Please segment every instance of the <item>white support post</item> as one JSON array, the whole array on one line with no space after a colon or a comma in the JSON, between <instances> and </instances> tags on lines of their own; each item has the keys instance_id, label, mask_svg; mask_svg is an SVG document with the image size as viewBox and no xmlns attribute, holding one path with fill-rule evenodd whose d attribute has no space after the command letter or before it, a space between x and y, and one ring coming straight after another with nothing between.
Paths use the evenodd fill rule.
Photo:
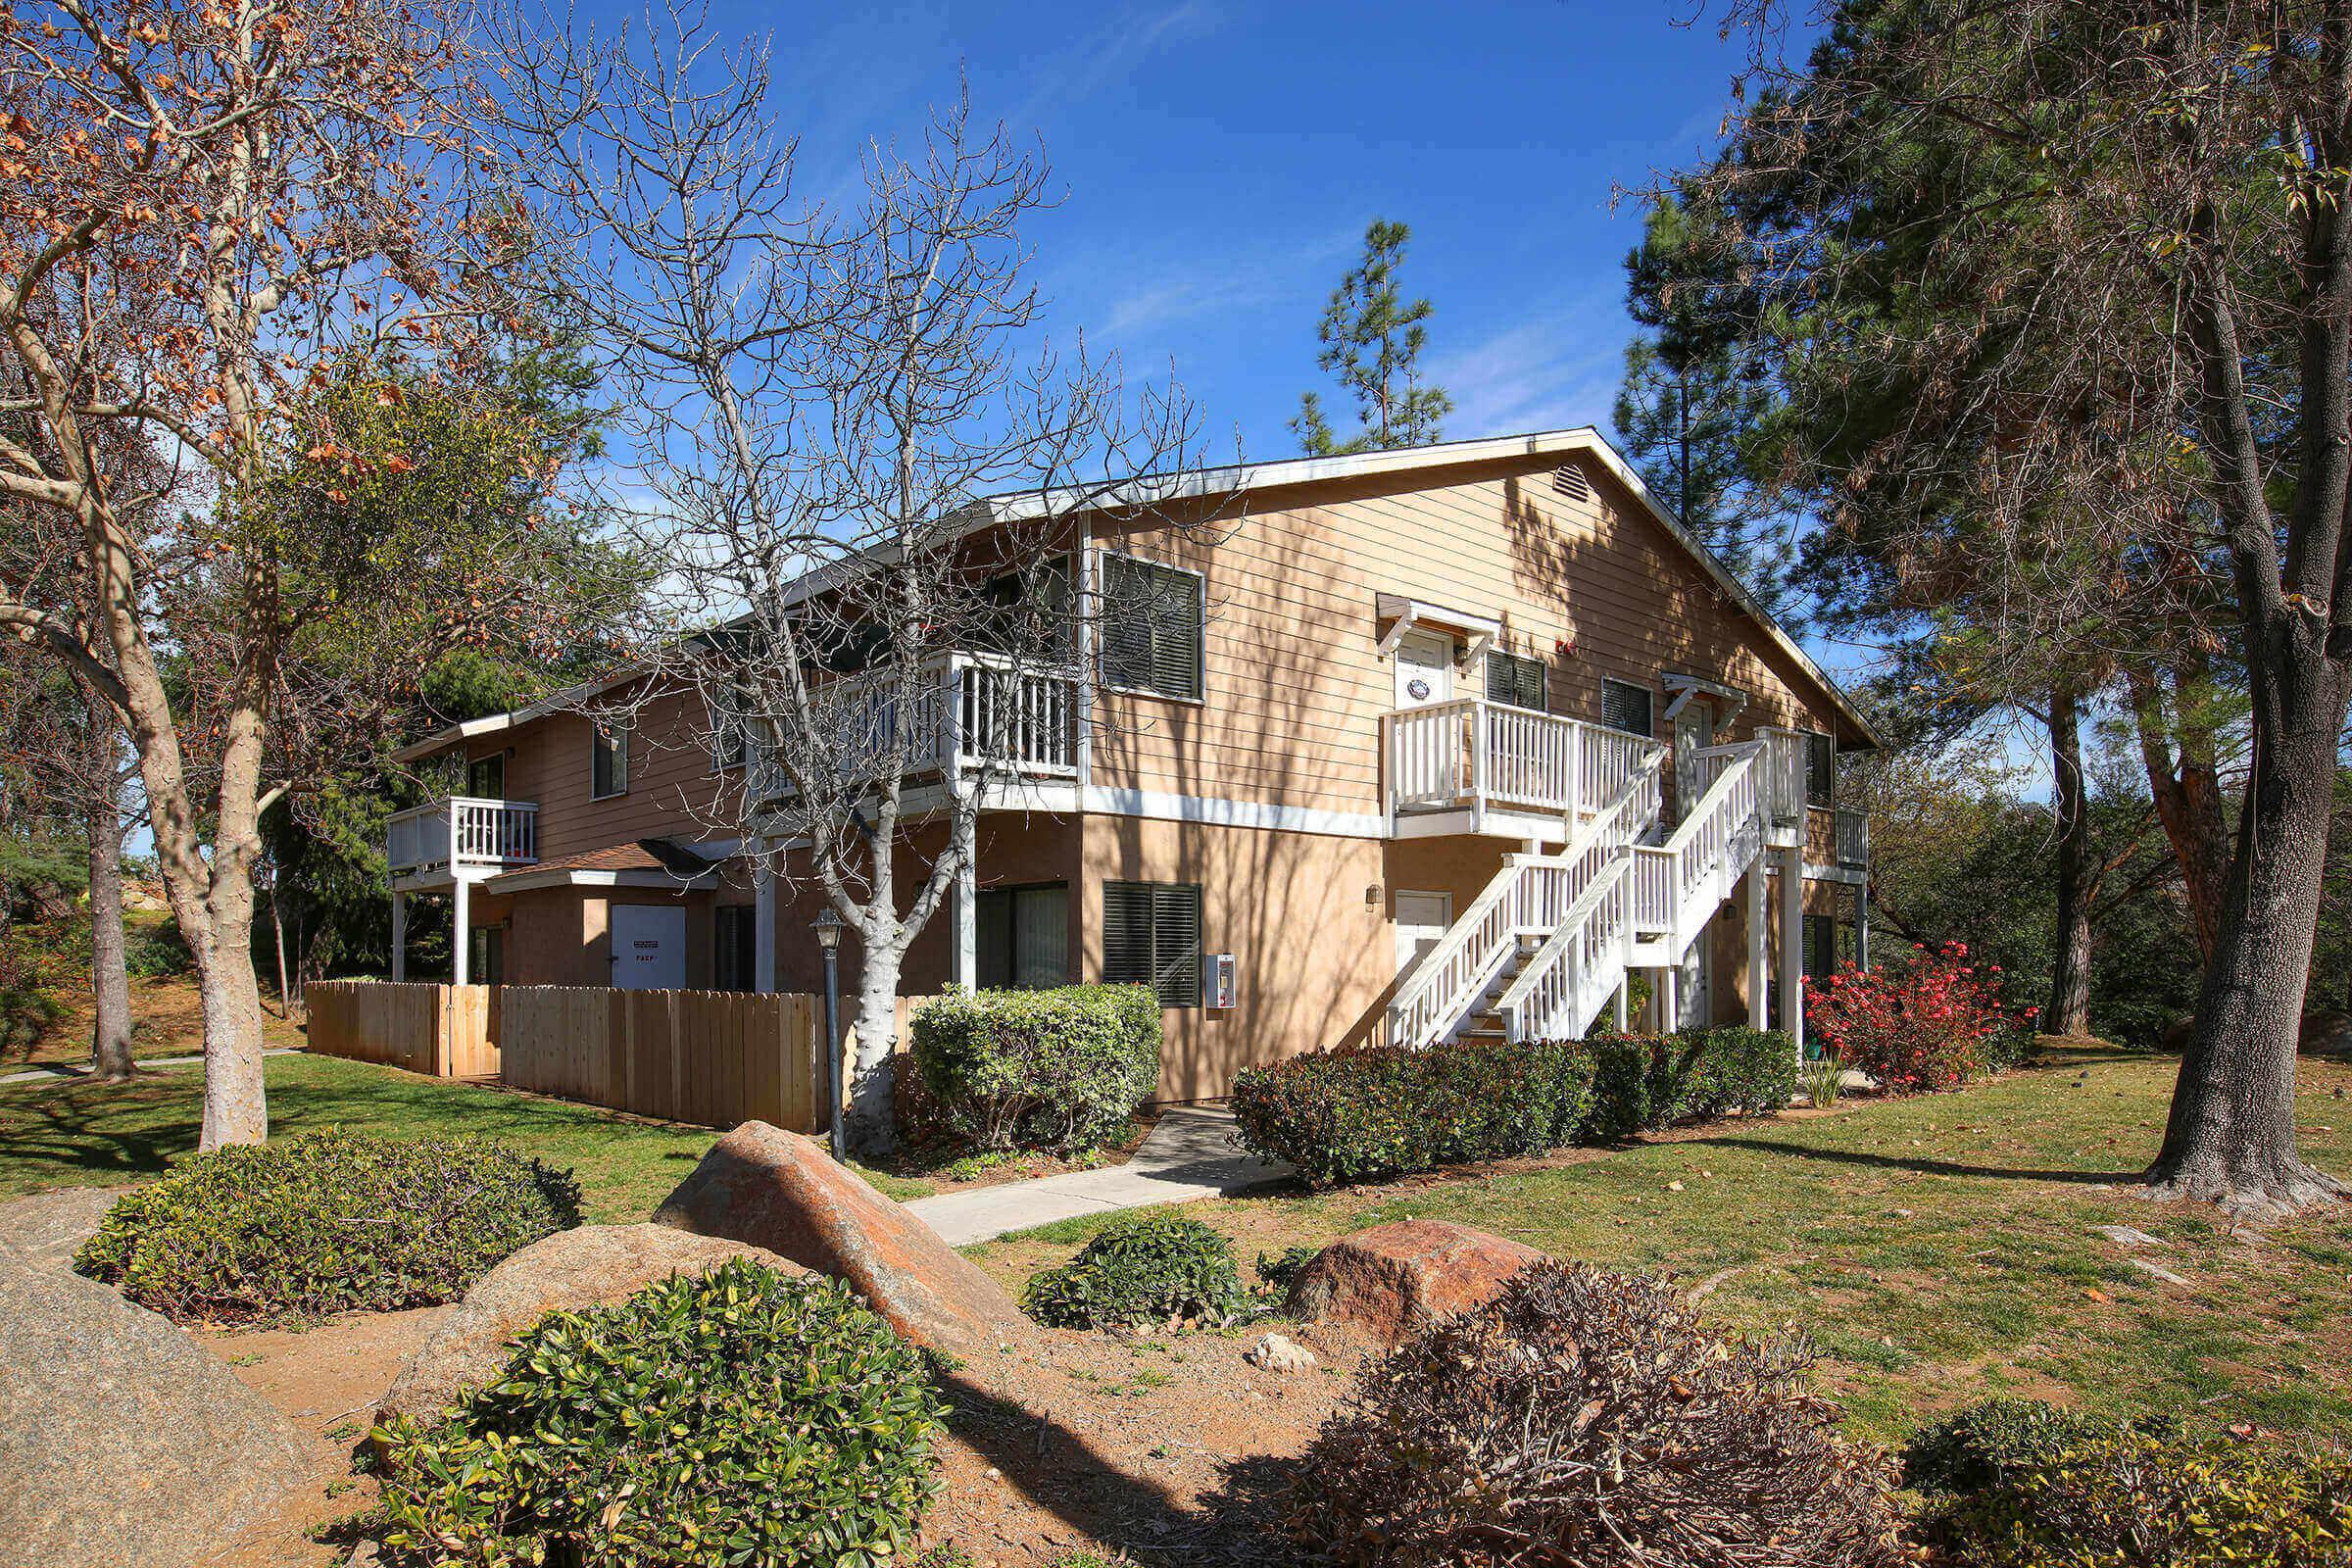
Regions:
<instances>
[{"instance_id":1,"label":"white support post","mask_svg":"<svg viewBox=\"0 0 2352 1568\"><path fill-rule=\"evenodd\" d=\"M406 977L408 904L408 895L397 890L392 893L392 924L390 965L391 980L395 983L405 982Z\"/></svg>"},{"instance_id":2,"label":"white support post","mask_svg":"<svg viewBox=\"0 0 2352 1568\"><path fill-rule=\"evenodd\" d=\"M755 989L761 994L774 994L777 984L777 899L776 880L763 853L755 862Z\"/></svg>"},{"instance_id":3,"label":"white support post","mask_svg":"<svg viewBox=\"0 0 2352 1568\"><path fill-rule=\"evenodd\" d=\"M952 979L967 992L977 990L976 916L976 867L968 861L956 871L954 883L952 916L952 935L954 947Z\"/></svg>"},{"instance_id":4,"label":"white support post","mask_svg":"<svg viewBox=\"0 0 2352 1568\"><path fill-rule=\"evenodd\" d=\"M1679 966L1665 965L1655 971L1655 995L1659 1017L1659 1032L1663 1035L1673 1035L1680 1028L1679 1005Z\"/></svg>"},{"instance_id":5,"label":"white support post","mask_svg":"<svg viewBox=\"0 0 2352 1568\"><path fill-rule=\"evenodd\" d=\"M468 984L469 936L469 882L461 875L454 881L453 896L452 978L454 985Z\"/></svg>"},{"instance_id":6,"label":"white support post","mask_svg":"<svg viewBox=\"0 0 2352 1568\"><path fill-rule=\"evenodd\" d=\"M1802 847L1787 852L1783 869L1780 970L1783 993L1783 1023L1801 1058L1804 1043L1803 997L1803 899Z\"/></svg>"},{"instance_id":7,"label":"white support post","mask_svg":"<svg viewBox=\"0 0 2352 1568\"><path fill-rule=\"evenodd\" d=\"M1750 1027L1757 1030L1766 1028L1769 1021L1766 916L1767 906L1765 882L1769 860L1769 854L1760 848L1747 873L1746 929L1747 947L1747 997Z\"/></svg>"},{"instance_id":8,"label":"white support post","mask_svg":"<svg viewBox=\"0 0 2352 1568\"><path fill-rule=\"evenodd\" d=\"M1629 967L1624 973L1624 978L1615 994L1613 1004L1613 1018L1615 1030L1620 1033L1628 1032L1630 1024L1629 1004L1632 971Z\"/></svg>"}]
</instances>

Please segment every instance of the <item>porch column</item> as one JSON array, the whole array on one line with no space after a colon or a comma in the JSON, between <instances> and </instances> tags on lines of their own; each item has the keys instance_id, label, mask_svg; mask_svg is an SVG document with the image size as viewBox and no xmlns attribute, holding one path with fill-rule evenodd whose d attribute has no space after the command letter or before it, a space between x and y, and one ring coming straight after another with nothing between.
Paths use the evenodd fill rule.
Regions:
<instances>
[{"instance_id":1,"label":"porch column","mask_svg":"<svg viewBox=\"0 0 2352 1568\"><path fill-rule=\"evenodd\" d=\"M760 993L768 994L776 991L777 969L777 901L775 879L763 854L755 860L755 988Z\"/></svg>"},{"instance_id":2,"label":"porch column","mask_svg":"<svg viewBox=\"0 0 2352 1568\"><path fill-rule=\"evenodd\" d=\"M1613 1020L1615 1030L1620 1033L1628 1032L1630 1024L1629 1004L1632 971L1629 967L1625 972L1625 977L1615 995L1613 1003Z\"/></svg>"},{"instance_id":3,"label":"porch column","mask_svg":"<svg viewBox=\"0 0 2352 1568\"><path fill-rule=\"evenodd\" d=\"M1747 1001L1750 1028L1764 1030L1769 1022L1766 915L1767 909L1765 882L1768 855L1760 850L1746 874Z\"/></svg>"},{"instance_id":4,"label":"porch column","mask_svg":"<svg viewBox=\"0 0 2352 1568\"><path fill-rule=\"evenodd\" d=\"M1781 972L1783 1024L1801 1055L1804 1044L1803 996L1803 884L1801 849L1788 850L1782 873Z\"/></svg>"},{"instance_id":5,"label":"porch column","mask_svg":"<svg viewBox=\"0 0 2352 1568\"><path fill-rule=\"evenodd\" d=\"M1658 1013L1659 1032L1664 1035L1674 1034L1680 1028L1679 965L1665 965L1656 970L1655 995Z\"/></svg>"},{"instance_id":6,"label":"porch column","mask_svg":"<svg viewBox=\"0 0 2352 1568\"><path fill-rule=\"evenodd\" d=\"M391 895L392 925L391 930L390 979L397 984L406 980L408 895L395 889Z\"/></svg>"},{"instance_id":7,"label":"porch column","mask_svg":"<svg viewBox=\"0 0 2352 1568\"><path fill-rule=\"evenodd\" d=\"M461 875L455 881L453 891L452 982L457 985L468 984L469 935L469 882Z\"/></svg>"},{"instance_id":8,"label":"porch column","mask_svg":"<svg viewBox=\"0 0 2352 1568\"><path fill-rule=\"evenodd\" d=\"M954 881L952 914L952 980L968 992L977 990L976 927L976 867L968 862L958 868Z\"/></svg>"}]
</instances>

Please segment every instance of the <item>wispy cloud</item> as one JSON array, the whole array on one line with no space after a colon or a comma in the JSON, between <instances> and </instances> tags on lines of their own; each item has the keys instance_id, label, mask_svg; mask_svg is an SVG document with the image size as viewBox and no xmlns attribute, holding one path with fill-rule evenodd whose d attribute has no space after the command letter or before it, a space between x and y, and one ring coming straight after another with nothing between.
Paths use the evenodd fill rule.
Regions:
<instances>
[{"instance_id":1,"label":"wispy cloud","mask_svg":"<svg viewBox=\"0 0 2352 1568\"><path fill-rule=\"evenodd\" d=\"M1031 93L1010 118L1016 124L1033 122L1048 114L1052 108L1082 101L1112 81L1123 79L1160 48L1207 35L1219 23L1214 11L1200 0L1182 0L1173 6L1125 8L1092 32L1045 58L1030 74Z\"/></svg>"},{"instance_id":2,"label":"wispy cloud","mask_svg":"<svg viewBox=\"0 0 2352 1568\"><path fill-rule=\"evenodd\" d=\"M1241 311L1287 300L1319 299L1336 260L1346 255L1356 237L1351 230L1337 230L1305 240L1249 250L1220 249L1211 253L1192 252L1187 261L1139 277L1111 296L1096 318L1103 337L1133 339L1204 315Z\"/></svg>"},{"instance_id":3,"label":"wispy cloud","mask_svg":"<svg viewBox=\"0 0 2352 1568\"><path fill-rule=\"evenodd\" d=\"M1613 297L1597 287L1576 300L1507 327L1462 349L1437 355L1430 364L1431 379L1450 392L1456 407L1446 422L1449 433L1465 437L1594 424L1606 428L1621 374L1626 321Z\"/></svg>"}]
</instances>

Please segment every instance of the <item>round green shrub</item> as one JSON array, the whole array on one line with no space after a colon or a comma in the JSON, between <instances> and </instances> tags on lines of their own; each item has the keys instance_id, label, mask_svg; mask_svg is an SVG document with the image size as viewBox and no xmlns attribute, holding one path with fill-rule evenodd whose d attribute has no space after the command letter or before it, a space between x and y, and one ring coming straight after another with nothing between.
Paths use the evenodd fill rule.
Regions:
<instances>
[{"instance_id":1,"label":"round green shrub","mask_svg":"<svg viewBox=\"0 0 2352 1568\"><path fill-rule=\"evenodd\" d=\"M955 1132L989 1150L1030 1149L1065 1153L1095 1146L1114 1136L1156 1087L1160 1069L1161 1010L1156 997L1141 986L1079 986L1028 991L951 992L917 1009L909 1021L910 1050L928 1097Z\"/></svg>"},{"instance_id":2,"label":"round green shrub","mask_svg":"<svg viewBox=\"0 0 2352 1568\"><path fill-rule=\"evenodd\" d=\"M1592 1057L1581 1043L1469 1040L1419 1050L1378 1045L1298 1056L1239 1073L1230 1098L1242 1144L1256 1153L1289 1161L1316 1186L1360 1182L1467 1162L1544 1152L1568 1143L1587 1114L1592 1076Z\"/></svg>"},{"instance_id":3,"label":"round green shrub","mask_svg":"<svg viewBox=\"0 0 2352 1568\"><path fill-rule=\"evenodd\" d=\"M1242 1282L1228 1239L1198 1221L1173 1213L1148 1212L1113 1222L1090 1241L1068 1264L1036 1273L1027 1284L1022 1306L1035 1319L1054 1327L1090 1328L1150 1324L1223 1326L1252 1315L1261 1303Z\"/></svg>"},{"instance_id":4,"label":"round green shrub","mask_svg":"<svg viewBox=\"0 0 2352 1568\"><path fill-rule=\"evenodd\" d=\"M383 1548L391 1563L580 1568L595 1564L873 1568L901 1560L936 1486L934 1446L945 1415L923 1358L838 1281L794 1276L738 1257L701 1278L674 1277L611 1307L549 1314L517 1340L501 1377L432 1423L400 1417L378 1429Z\"/></svg>"},{"instance_id":5,"label":"round green shrub","mask_svg":"<svg viewBox=\"0 0 2352 1568\"><path fill-rule=\"evenodd\" d=\"M1487 1305L1428 1327L1362 1370L1349 1400L1328 1419L1297 1470L1291 1521L1305 1543L1334 1562L1392 1568L1500 1568L1506 1564L1802 1564L1809 1568L1887 1568L1906 1559L1890 1491L1891 1463L1837 1435L1838 1408L1805 1390L1812 1351L1799 1338L1729 1343L1706 1329L1685 1298L1666 1281L1547 1262L1529 1268Z\"/></svg>"},{"instance_id":6,"label":"round green shrub","mask_svg":"<svg viewBox=\"0 0 2352 1568\"><path fill-rule=\"evenodd\" d=\"M129 1299L179 1320L285 1322L345 1310L390 1310L451 1301L512 1251L579 1222L579 1189L571 1175L486 1140L466 1137L389 1139L329 1130L257 1146L234 1146L190 1158L169 1175L119 1200L75 1257L77 1271L117 1286Z\"/></svg>"},{"instance_id":7,"label":"round green shrub","mask_svg":"<svg viewBox=\"0 0 2352 1568\"><path fill-rule=\"evenodd\" d=\"M1995 1398L1923 1430L1905 1450L1905 1480L1929 1498L1922 1529L1946 1561L1974 1568L2315 1568L2352 1564L2352 1460L2339 1448L2291 1452L2196 1432L2170 1415L2132 1421L2079 1413L2029 1400Z\"/></svg>"}]
</instances>

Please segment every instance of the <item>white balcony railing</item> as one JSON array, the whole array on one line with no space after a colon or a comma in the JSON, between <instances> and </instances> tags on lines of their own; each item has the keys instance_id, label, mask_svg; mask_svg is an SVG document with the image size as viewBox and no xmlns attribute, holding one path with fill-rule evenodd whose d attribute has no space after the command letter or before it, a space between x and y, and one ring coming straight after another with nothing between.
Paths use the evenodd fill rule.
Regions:
<instances>
[{"instance_id":1,"label":"white balcony railing","mask_svg":"<svg viewBox=\"0 0 2352 1568\"><path fill-rule=\"evenodd\" d=\"M393 814L387 823L386 852L391 875L402 876L427 870L529 865L537 860L535 803L448 796Z\"/></svg>"},{"instance_id":2,"label":"white balcony railing","mask_svg":"<svg viewBox=\"0 0 2352 1568\"><path fill-rule=\"evenodd\" d=\"M1023 669L997 656L967 652L938 659L923 667L930 678L908 702L895 689L852 682L814 695L817 720L832 727L821 752L842 779L871 779L891 763L889 753L898 749L897 766L908 777L947 772L964 777L991 768L1019 777L1075 777L1078 756L1078 678L1075 671ZM788 772L769 753L754 757L754 786L764 798L781 801L798 795Z\"/></svg>"},{"instance_id":3,"label":"white balcony railing","mask_svg":"<svg viewBox=\"0 0 2352 1568\"><path fill-rule=\"evenodd\" d=\"M1594 810L1615 798L1636 775L1663 754L1661 743L1599 725L1473 698L1463 698L1385 714L1389 813L1494 808L1557 815Z\"/></svg>"}]
</instances>

